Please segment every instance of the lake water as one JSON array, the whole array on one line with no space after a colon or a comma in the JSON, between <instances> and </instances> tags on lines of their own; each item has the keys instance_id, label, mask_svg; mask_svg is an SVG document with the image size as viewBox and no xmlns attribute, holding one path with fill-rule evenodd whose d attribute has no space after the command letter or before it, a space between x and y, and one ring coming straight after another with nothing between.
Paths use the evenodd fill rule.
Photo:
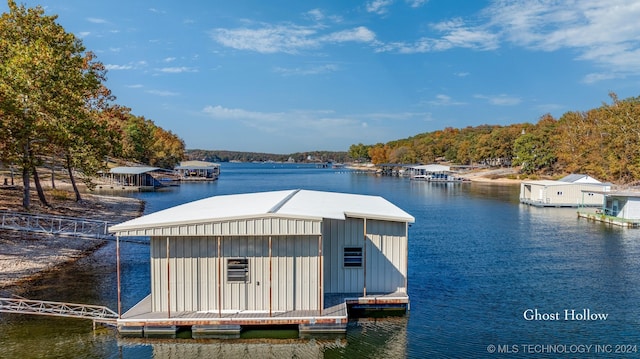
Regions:
<instances>
[{"instance_id":1,"label":"lake water","mask_svg":"<svg viewBox=\"0 0 640 359\"><path fill-rule=\"evenodd\" d=\"M256 333L238 340L120 340L113 329L103 328L93 331L91 322L84 320L0 314L0 358L183 358L188 357L307 358L356 358L581 357L609 357L619 350L617 357L640 357L640 230L611 227L577 218L575 209L537 208L518 204L519 186L474 183L440 184L292 164L225 164L219 180L213 183L185 184L165 191L132 194L146 201L146 213L214 195L298 188L377 195L382 196L416 217L409 230L409 291L411 310L407 317L355 321L349 324L346 336L307 339L263 338L273 333ZM116 309L115 245L110 243L95 254L38 282L23 296L31 298L106 305ZM123 310L128 309L149 293L148 246L125 242L122 246Z\"/></svg>"}]
</instances>

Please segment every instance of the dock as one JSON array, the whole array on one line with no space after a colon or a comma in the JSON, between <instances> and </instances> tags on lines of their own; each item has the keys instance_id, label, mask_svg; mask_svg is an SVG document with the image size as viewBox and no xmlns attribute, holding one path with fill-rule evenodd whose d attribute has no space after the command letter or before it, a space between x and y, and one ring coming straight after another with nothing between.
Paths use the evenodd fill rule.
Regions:
<instances>
[{"instance_id":1,"label":"dock","mask_svg":"<svg viewBox=\"0 0 640 359\"><path fill-rule=\"evenodd\" d=\"M606 223L606 224L615 225L628 228L640 228L640 219L628 219L607 215L603 213L596 211L589 211L591 212L580 210L582 211L578 211L578 217L585 218L590 221Z\"/></svg>"},{"instance_id":2,"label":"dock","mask_svg":"<svg viewBox=\"0 0 640 359\"><path fill-rule=\"evenodd\" d=\"M391 309L404 315L408 309L409 297L403 293L360 296L356 294L338 295L329 295L325 297L327 303L323 311L313 310L304 310L282 311L269 313L265 311L233 311L229 310L198 312L193 311L171 312L151 312L151 295L148 296L124 314L117 322L118 330L123 337L159 337L174 338L179 330L187 329L191 331L193 338L239 338L241 331L255 327L297 327L300 336L319 334L345 334L348 320L355 317L360 313L374 311L380 313L390 313Z\"/></svg>"}]
</instances>

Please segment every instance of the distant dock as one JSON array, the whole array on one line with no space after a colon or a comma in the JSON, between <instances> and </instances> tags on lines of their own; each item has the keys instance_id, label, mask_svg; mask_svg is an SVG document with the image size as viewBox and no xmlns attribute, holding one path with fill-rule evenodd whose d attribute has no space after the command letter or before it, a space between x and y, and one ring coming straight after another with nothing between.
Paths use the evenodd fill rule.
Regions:
<instances>
[{"instance_id":1,"label":"distant dock","mask_svg":"<svg viewBox=\"0 0 640 359\"><path fill-rule=\"evenodd\" d=\"M585 218L591 221L600 222L608 224L613 225L630 228L640 228L640 219L628 219L612 216L607 215L598 211L586 211L582 210L578 212L578 218Z\"/></svg>"}]
</instances>

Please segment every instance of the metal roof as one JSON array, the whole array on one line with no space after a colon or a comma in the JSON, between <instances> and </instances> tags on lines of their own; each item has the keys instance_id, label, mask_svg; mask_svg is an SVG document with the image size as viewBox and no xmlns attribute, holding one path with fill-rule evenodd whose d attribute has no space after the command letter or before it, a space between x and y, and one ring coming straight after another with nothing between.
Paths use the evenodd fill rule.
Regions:
<instances>
[{"instance_id":1,"label":"metal roof","mask_svg":"<svg viewBox=\"0 0 640 359\"><path fill-rule=\"evenodd\" d=\"M115 168L111 168L109 172L115 174L130 174L135 175L160 170L160 168L154 167L113 167Z\"/></svg>"},{"instance_id":2,"label":"metal roof","mask_svg":"<svg viewBox=\"0 0 640 359\"><path fill-rule=\"evenodd\" d=\"M609 183L603 183L599 182L595 183L587 182L569 182L558 180L530 180L521 182L526 185L534 185L550 187L565 186L574 186L595 187L609 187L612 185Z\"/></svg>"},{"instance_id":3,"label":"metal roof","mask_svg":"<svg viewBox=\"0 0 640 359\"><path fill-rule=\"evenodd\" d=\"M446 172L450 171L450 166L441 165L437 164L429 164L427 165L423 165L411 166L408 168L423 170L427 172Z\"/></svg>"},{"instance_id":4,"label":"metal roof","mask_svg":"<svg viewBox=\"0 0 640 359\"><path fill-rule=\"evenodd\" d=\"M124 235L132 233L169 227L188 226L200 226L222 221L239 220L251 218L280 218L303 219L320 221L324 218L337 219L343 220L348 217L374 219L410 223L415 222L415 218L380 196L363 195L305 190L283 190L266 192L215 196L177 206L147 215L110 227L109 232Z\"/></svg>"},{"instance_id":5,"label":"metal roof","mask_svg":"<svg viewBox=\"0 0 640 359\"><path fill-rule=\"evenodd\" d=\"M585 174L570 174L562 178L558 181L573 183L602 183L596 179Z\"/></svg>"},{"instance_id":6,"label":"metal roof","mask_svg":"<svg viewBox=\"0 0 640 359\"><path fill-rule=\"evenodd\" d=\"M175 167L175 169L190 169L197 168L195 169L208 168L213 168L220 167L220 164L211 162L193 160L191 161L186 161L180 162L180 165Z\"/></svg>"}]
</instances>

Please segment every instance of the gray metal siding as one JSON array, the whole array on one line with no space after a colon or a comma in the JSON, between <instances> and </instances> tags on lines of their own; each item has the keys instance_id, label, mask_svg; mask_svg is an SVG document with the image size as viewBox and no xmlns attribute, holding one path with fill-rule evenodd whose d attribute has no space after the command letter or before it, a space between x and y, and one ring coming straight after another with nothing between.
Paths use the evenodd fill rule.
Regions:
<instances>
[{"instance_id":1,"label":"gray metal siding","mask_svg":"<svg viewBox=\"0 0 640 359\"><path fill-rule=\"evenodd\" d=\"M320 235L322 228L322 221L318 219L286 218L287 217L272 217L268 216L266 217L233 219L203 224L192 224L170 225L161 227L146 229L136 229L119 231L116 235L123 236L193 236L228 236L273 235Z\"/></svg>"},{"instance_id":2,"label":"gray metal siding","mask_svg":"<svg viewBox=\"0 0 640 359\"><path fill-rule=\"evenodd\" d=\"M324 265L324 283L325 293L353 293L362 292L364 287L364 268L344 268L343 263L343 255L344 247L353 246L364 246L364 240L363 233L364 229L363 220L359 219L348 218L344 221L340 220L329 220L325 219L323 243Z\"/></svg>"},{"instance_id":3,"label":"gray metal siding","mask_svg":"<svg viewBox=\"0 0 640 359\"><path fill-rule=\"evenodd\" d=\"M170 301L172 312L185 311L238 311L242 310L255 311L268 311L270 298L269 292L269 238L261 236L241 236L237 237L220 237L221 256L218 256L218 237L170 237L170 250L169 268L167 269L166 237L151 237L151 269L152 311L167 311L167 301ZM320 305L319 279L318 236L272 236L272 280L271 311L316 310ZM227 262L228 258L249 258L249 279L247 283L227 282ZM170 288L167 288L167 270L170 274ZM218 278L222 279L219 292L218 288ZM219 294L222 301L222 307L218 303Z\"/></svg>"},{"instance_id":4,"label":"gray metal siding","mask_svg":"<svg viewBox=\"0 0 640 359\"><path fill-rule=\"evenodd\" d=\"M601 205L604 199L603 194L597 193L581 192L590 190L597 191L602 191L604 186L585 183L570 183L559 185L533 184L521 184L521 199L523 199L550 205L567 205L578 206L583 204L588 206Z\"/></svg>"},{"instance_id":5,"label":"gray metal siding","mask_svg":"<svg viewBox=\"0 0 640 359\"><path fill-rule=\"evenodd\" d=\"M406 223L367 220L367 259L366 263L367 267L366 284L368 293L390 292L394 292L399 289L406 290L405 286L407 271L407 258Z\"/></svg>"},{"instance_id":6,"label":"gray metal siding","mask_svg":"<svg viewBox=\"0 0 640 359\"><path fill-rule=\"evenodd\" d=\"M621 218L630 219L640 219L640 199L632 197L615 197L615 196L611 198L619 201L618 202L620 207L618 212L616 216Z\"/></svg>"},{"instance_id":7,"label":"gray metal siding","mask_svg":"<svg viewBox=\"0 0 640 359\"><path fill-rule=\"evenodd\" d=\"M349 218L345 221L337 220L325 220L323 245L324 261L324 283L325 293L363 293L365 284L365 262L366 264L366 284L368 293L376 292L381 293L394 292L399 289L405 289L407 270L407 242L406 223L374 220L367 220L367 239L363 267L352 268L344 267L344 247L365 247L363 219Z\"/></svg>"}]
</instances>

